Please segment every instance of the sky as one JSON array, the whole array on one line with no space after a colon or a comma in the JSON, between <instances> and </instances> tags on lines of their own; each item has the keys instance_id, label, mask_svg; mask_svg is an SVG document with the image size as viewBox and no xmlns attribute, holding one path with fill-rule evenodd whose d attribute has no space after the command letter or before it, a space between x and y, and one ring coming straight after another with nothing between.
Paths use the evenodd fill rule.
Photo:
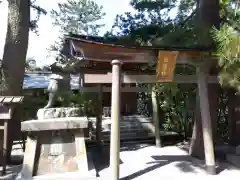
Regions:
<instances>
[{"instance_id":1,"label":"sky","mask_svg":"<svg viewBox=\"0 0 240 180\"><path fill-rule=\"evenodd\" d=\"M54 57L49 55L47 48L57 40L60 34L57 28L52 26L52 20L50 17L50 12L46 16L42 15L38 23L39 28L38 29L38 35L30 31L29 40L28 52L27 57L36 59L37 66L41 66L48 65L54 62ZM110 30L115 18L117 14L121 14L125 12L132 12L133 10L129 4L130 0L95 0L98 4L103 6L103 10L107 15L100 21L106 26L100 30L100 35L104 34L108 30ZM0 31L0 59L2 58L5 41L5 38L7 26L7 4L6 0L0 4L0 22L1 26ZM48 13L53 9L57 8L57 3L65 1L63 0L36 0L36 4L47 10Z\"/></svg>"}]
</instances>

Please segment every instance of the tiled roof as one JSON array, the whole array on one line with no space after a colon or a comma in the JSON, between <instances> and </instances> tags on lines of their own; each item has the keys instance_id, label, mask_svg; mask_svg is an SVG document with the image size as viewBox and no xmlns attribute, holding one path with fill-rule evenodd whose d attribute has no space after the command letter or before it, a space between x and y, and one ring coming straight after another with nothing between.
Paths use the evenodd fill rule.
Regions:
<instances>
[{"instance_id":1,"label":"tiled roof","mask_svg":"<svg viewBox=\"0 0 240 180\"><path fill-rule=\"evenodd\" d=\"M46 89L48 87L49 81L49 76L52 74L25 74L24 79L24 83L23 88L26 89ZM79 76L72 76L71 79L71 89L78 89L79 87Z\"/></svg>"},{"instance_id":2,"label":"tiled roof","mask_svg":"<svg viewBox=\"0 0 240 180\"><path fill-rule=\"evenodd\" d=\"M81 35L70 33L65 35L65 39L74 39L78 41L82 41L90 43L97 43L114 46L122 46L126 48L148 49L153 50L161 50L180 51L208 51L212 50L213 47L205 47L197 45L195 45L192 47L188 47L170 46L144 46L134 45L128 41L125 42L123 39L116 37L109 37L91 36Z\"/></svg>"}]
</instances>

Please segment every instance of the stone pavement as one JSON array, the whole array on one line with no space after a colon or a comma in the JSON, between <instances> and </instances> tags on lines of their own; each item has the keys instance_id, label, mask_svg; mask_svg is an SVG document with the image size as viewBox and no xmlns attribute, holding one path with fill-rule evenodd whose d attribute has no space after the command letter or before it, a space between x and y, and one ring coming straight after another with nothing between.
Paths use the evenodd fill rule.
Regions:
<instances>
[{"instance_id":1,"label":"stone pavement","mask_svg":"<svg viewBox=\"0 0 240 180\"><path fill-rule=\"evenodd\" d=\"M240 170L227 163L218 163L218 175L214 176L207 175L204 170L204 162L187 155L187 152L176 146L169 146L161 148L158 148L144 144L139 145L133 144L124 145L121 149L120 158L121 162L120 169L120 174L121 180L148 180L146 179L152 180L165 179L163 180L187 179L191 179L195 178L200 179L204 178L204 180L211 179L224 180L228 179L235 180L240 179ZM109 164L109 147L104 147L101 153L95 149L91 149L96 169L98 169L99 177L93 179L102 180L111 180ZM73 176L68 178L58 178L59 180L63 179L72 180L78 179L89 180L94 178L82 178ZM49 180L57 178L52 177L51 179L49 175L49 177L44 179ZM16 172L19 167L15 167L14 166L15 170L11 169ZM0 179L14 179L9 177L10 178L0 178Z\"/></svg>"},{"instance_id":2,"label":"stone pavement","mask_svg":"<svg viewBox=\"0 0 240 180\"><path fill-rule=\"evenodd\" d=\"M129 150L127 149L120 152L120 158L122 163L120 166L120 174L121 180L132 180L130 179L139 180L144 180L149 179L153 180L164 179L183 179L181 178L189 179L195 178L218 179L224 179L228 178L233 179L240 179L240 170L237 169L229 164L225 163L219 163L218 171L218 175L214 176L207 175L204 170L204 162L200 160L194 158L188 155L187 152L178 147L174 146L170 146L161 148L157 148L153 146L148 146L144 147L140 147L137 149ZM101 179L110 179L110 168L105 168L99 172Z\"/></svg>"}]
</instances>

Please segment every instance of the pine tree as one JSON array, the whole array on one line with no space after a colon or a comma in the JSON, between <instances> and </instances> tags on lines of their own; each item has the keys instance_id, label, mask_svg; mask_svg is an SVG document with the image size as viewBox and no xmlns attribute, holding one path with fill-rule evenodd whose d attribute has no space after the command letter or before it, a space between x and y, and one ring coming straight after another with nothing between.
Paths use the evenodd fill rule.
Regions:
<instances>
[{"instance_id":1,"label":"pine tree","mask_svg":"<svg viewBox=\"0 0 240 180\"><path fill-rule=\"evenodd\" d=\"M228 6L225 8L221 8L225 10L226 10L231 17L231 19L225 19L225 23L221 26L220 30L214 29L213 32L213 37L217 45L217 49L216 54L218 58L218 64L221 70L220 73L220 81L223 86L230 86L234 88L238 91L240 91L240 27L240 10L239 5L238 3L234 3L230 5L235 8L233 9L227 8Z\"/></svg>"},{"instance_id":2,"label":"pine tree","mask_svg":"<svg viewBox=\"0 0 240 180\"><path fill-rule=\"evenodd\" d=\"M60 26L61 32L66 33L82 34L91 35L97 35L99 30L103 25L98 22L100 20L104 17L105 13L102 12L103 7L98 5L94 1L90 0L67 0L67 2L58 4L58 10L53 10L51 11L51 15L54 20L54 25L59 26Z\"/></svg>"},{"instance_id":3,"label":"pine tree","mask_svg":"<svg viewBox=\"0 0 240 180\"><path fill-rule=\"evenodd\" d=\"M58 10L52 9L51 14L51 16L53 20L53 25L59 27L62 34L59 38L54 44L50 46L49 51L52 52L58 52L61 47L63 39L63 35L71 33L75 34L94 35L98 35L99 31L99 29L103 27L104 25L98 22L106 15L103 11L103 7L99 5L92 0L67 0L66 2L62 3L58 3Z\"/></svg>"}]
</instances>

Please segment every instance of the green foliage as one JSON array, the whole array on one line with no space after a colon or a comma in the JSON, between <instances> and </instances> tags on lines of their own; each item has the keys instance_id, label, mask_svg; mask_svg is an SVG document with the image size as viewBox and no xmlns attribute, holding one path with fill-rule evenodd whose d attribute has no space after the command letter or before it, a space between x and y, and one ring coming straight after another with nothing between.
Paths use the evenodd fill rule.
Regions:
<instances>
[{"instance_id":1,"label":"green foliage","mask_svg":"<svg viewBox=\"0 0 240 180\"><path fill-rule=\"evenodd\" d=\"M218 32L218 30L214 30L214 38L218 45L217 51L216 55L218 56L218 62L221 69L220 77L221 83L223 86L229 85L239 90L240 84L240 73L239 69L240 65L240 37L238 33L230 26L225 24Z\"/></svg>"},{"instance_id":2,"label":"green foliage","mask_svg":"<svg viewBox=\"0 0 240 180\"><path fill-rule=\"evenodd\" d=\"M193 122L193 113L195 106L195 91L196 87L193 85L189 85L169 83L170 84L158 84L158 88L159 94L158 98L159 100L159 105L162 110L164 113L164 122L163 127L167 130L169 130L177 132L181 134L187 134L188 128Z\"/></svg>"},{"instance_id":3,"label":"green foliage","mask_svg":"<svg viewBox=\"0 0 240 180\"><path fill-rule=\"evenodd\" d=\"M54 21L53 25L59 26L62 32L65 33L83 34L92 35L97 35L99 30L99 29L104 26L97 21L101 20L104 16L106 14L102 12L103 7L98 5L94 1L90 0L67 0L66 2L62 3L58 3L58 10L53 10L51 11L51 15Z\"/></svg>"},{"instance_id":4,"label":"green foliage","mask_svg":"<svg viewBox=\"0 0 240 180\"><path fill-rule=\"evenodd\" d=\"M46 105L48 97L46 93L44 95L42 91L43 90L33 89L28 89L30 90L25 90L25 96L23 106L24 111L23 112L24 116L23 120L32 119L36 118L37 109L42 108ZM81 93L77 91L73 91L70 96L70 107L77 107L82 109L85 116L96 116L96 110L98 101L98 97L97 93ZM61 98L60 98L56 100L55 106L60 107L64 107L66 104L65 100ZM29 93L34 94L32 95L28 95ZM37 93L41 94L37 96L36 95Z\"/></svg>"},{"instance_id":5,"label":"green foliage","mask_svg":"<svg viewBox=\"0 0 240 180\"><path fill-rule=\"evenodd\" d=\"M59 27L62 34L57 41L49 47L50 54L52 52L60 52L58 51L62 48L63 40L63 34L67 34L71 33L75 34L96 35L98 34L100 27L101 29L104 25L98 22L106 15L103 11L103 7L99 5L92 0L67 0L66 2L62 3L58 3L58 10L52 9L51 14L51 16L53 20L53 25Z\"/></svg>"},{"instance_id":6,"label":"green foliage","mask_svg":"<svg viewBox=\"0 0 240 180\"><path fill-rule=\"evenodd\" d=\"M199 31L198 22L196 21L197 1L187 0L182 0L178 1L172 0L132 0L131 3L132 7L136 10L134 14L129 12L117 16L112 30L106 34L109 36L117 37L122 41L129 44L169 47L198 47L200 44ZM167 130L172 130L186 135L192 124L195 106L196 89L195 85L178 85L171 83L169 84L161 84L155 85L158 96L161 122L163 122L162 127ZM233 8L237 1L222 0L220 4L220 8L221 24L226 23L239 22L239 21ZM150 93L139 93L138 98L138 111L140 114L151 115L151 97ZM196 68L188 65L177 65L174 73L179 74L192 75L196 73ZM224 42L225 47L232 47L230 52L233 53L236 47L237 40L230 45ZM170 17L169 14L173 9L177 10L176 17ZM234 30L240 27L239 25L235 25ZM156 66L155 62L151 66L152 69ZM151 86L146 84L142 85L138 86ZM234 64L236 69L239 67Z\"/></svg>"},{"instance_id":7,"label":"green foliage","mask_svg":"<svg viewBox=\"0 0 240 180\"><path fill-rule=\"evenodd\" d=\"M135 13L128 12L124 14L117 16L111 32L116 35L126 39L131 43L142 45L165 46L180 46L184 47L191 46L196 44L194 30L193 20L195 16L195 8L196 2L188 0L182 0L177 3L179 1L171 0L173 1L168 0L164 1L160 0L155 1L149 0L132 0L131 4L136 11ZM169 13L177 10L177 17L170 17Z\"/></svg>"},{"instance_id":8,"label":"green foliage","mask_svg":"<svg viewBox=\"0 0 240 180\"><path fill-rule=\"evenodd\" d=\"M25 62L25 71L29 71L27 72L32 71L41 71L41 68L39 67L37 67L36 62L37 61L33 58L27 58Z\"/></svg>"},{"instance_id":9,"label":"green foliage","mask_svg":"<svg viewBox=\"0 0 240 180\"><path fill-rule=\"evenodd\" d=\"M178 133L183 135L187 138L190 134L192 124L193 124L195 104L196 90L196 86L192 84L188 84L186 85L182 84L168 83L162 84L155 84L155 90L157 93L159 114L161 127L165 130L178 132ZM151 93L138 93L138 113L141 114L151 116L152 114ZM149 86L151 85L145 84L141 84L138 86Z\"/></svg>"},{"instance_id":10,"label":"green foliage","mask_svg":"<svg viewBox=\"0 0 240 180\"><path fill-rule=\"evenodd\" d=\"M177 2L177 0L166 1L162 0L133 0L129 3L133 6L133 8L139 11L145 11L145 10L149 12L149 11L153 11L157 12L162 10L162 9L166 8L170 9L169 8L175 7L175 5Z\"/></svg>"},{"instance_id":11,"label":"green foliage","mask_svg":"<svg viewBox=\"0 0 240 180\"><path fill-rule=\"evenodd\" d=\"M108 36L116 36L125 43L132 44L154 46L159 46L163 47L166 46L185 47L197 45L195 28L194 24L196 1L186 0L177 1L173 0L164 0L166 1L159 0L155 1L149 0L132 0L131 4L136 11L135 13L127 13L117 16L114 23L112 31L107 33ZM179 85L172 83L165 83L163 84L156 84L155 88L157 92L159 104L161 127L167 130L175 131L185 135L187 135L193 121L193 111L195 107L195 85L187 84L189 85ZM138 113L150 116L152 114L151 93L138 93ZM196 68L188 65L177 65L175 72L176 74L189 75L195 74ZM170 17L169 12L178 10L176 17ZM153 62L149 68L155 68L157 62ZM152 86L148 84L139 84L139 86Z\"/></svg>"},{"instance_id":12,"label":"green foliage","mask_svg":"<svg viewBox=\"0 0 240 180\"><path fill-rule=\"evenodd\" d=\"M71 103L71 106L74 107L78 107L84 110L82 111L88 116L96 116L96 108L98 105L98 98L97 93L85 93L73 92L70 99Z\"/></svg>"},{"instance_id":13,"label":"green foliage","mask_svg":"<svg viewBox=\"0 0 240 180\"><path fill-rule=\"evenodd\" d=\"M43 94L42 91L43 90L31 89L27 89L29 90L24 90L24 103L22 104L23 108L23 121L33 119L37 118L36 117L37 111L39 108L43 108L46 104L47 100L47 94ZM41 95L39 96L35 94L40 93ZM34 95L29 95L29 94L33 94Z\"/></svg>"},{"instance_id":14,"label":"green foliage","mask_svg":"<svg viewBox=\"0 0 240 180\"><path fill-rule=\"evenodd\" d=\"M229 131L228 120L229 122L228 113L229 95L229 91L223 91L222 89L222 91L219 98L219 105L217 111L218 115L217 126L217 131L219 135L219 137L226 141L227 141L229 136L228 136Z\"/></svg>"},{"instance_id":15,"label":"green foliage","mask_svg":"<svg viewBox=\"0 0 240 180\"><path fill-rule=\"evenodd\" d=\"M37 24L39 20L41 15L46 15L47 13L47 11L38 5L36 4L36 0L32 0L31 2L30 0L30 7L31 7L33 11L37 12L37 16L33 19L30 21L30 30L31 30L37 34L38 32L38 24Z\"/></svg>"},{"instance_id":16,"label":"green foliage","mask_svg":"<svg viewBox=\"0 0 240 180\"><path fill-rule=\"evenodd\" d=\"M240 37L237 31L235 30L230 26L226 24L224 24L219 31L215 29L214 30L214 38L217 43L218 47L217 56L218 54L219 60L219 65L222 67L226 67L229 63L230 65L233 64L238 63L240 60Z\"/></svg>"},{"instance_id":17,"label":"green foliage","mask_svg":"<svg viewBox=\"0 0 240 180\"><path fill-rule=\"evenodd\" d=\"M220 29L221 30L213 29L212 34L214 39L217 44L217 48L216 55L218 58L218 63L221 69L220 76L220 81L223 86L229 86L233 87L239 91L240 89L240 69L239 71L240 63L240 33L239 35L240 29L239 30L240 24L240 12L239 3L238 1L222 0L221 3L221 18L223 19L223 23Z\"/></svg>"}]
</instances>

